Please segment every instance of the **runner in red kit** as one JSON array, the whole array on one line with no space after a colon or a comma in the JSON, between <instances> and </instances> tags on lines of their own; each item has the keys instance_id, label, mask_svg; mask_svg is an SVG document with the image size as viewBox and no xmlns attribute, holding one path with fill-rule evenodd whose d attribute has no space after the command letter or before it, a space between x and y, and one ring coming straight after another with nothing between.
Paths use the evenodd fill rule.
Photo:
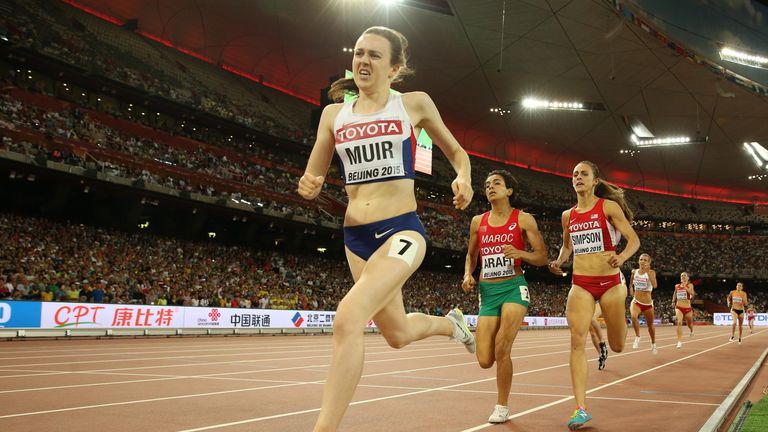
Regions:
<instances>
[{"instance_id":1,"label":"runner in red kit","mask_svg":"<svg viewBox=\"0 0 768 432\"><path fill-rule=\"evenodd\" d=\"M754 333L753 332L754 326L754 321L756 317L756 312L753 304L750 304L747 310L747 315L748 325L750 330L750 334Z\"/></svg>"},{"instance_id":2,"label":"runner in red kit","mask_svg":"<svg viewBox=\"0 0 768 432\"><path fill-rule=\"evenodd\" d=\"M606 325L609 345L615 353L623 350L627 331L625 302L627 287L621 280L619 267L639 249L640 241L630 223L633 216L627 204L622 190L604 180L597 166L590 161L583 161L573 169L572 184L577 196L577 205L562 213L563 243L558 258L550 264L550 272L562 276L561 266L574 254L572 287L568 295L566 314L571 334L570 366L576 408L567 425L574 431L592 418L585 409L587 374L587 362L584 350L586 338L595 309L595 302L599 300ZM622 234L627 240L627 245L621 253L617 253L616 248Z\"/></svg>"},{"instance_id":3,"label":"runner in red kit","mask_svg":"<svg viewBox=\"0 0 768 432\"><path fill-rule=\"evenodd\" d=\"M493 170L486 176L485 187L486 197L492 206L490 210L472 218L462 287L467 293L477 285L473 276L479 255L481 267L478 287L480 306L476 335L476 356L481 367L489 368L496 364L497 372L497 400L494 410L488 420L491 423L502 423L508 420L509 412L508 401L513 375L513 367L510 355L511 349L529 306L530 294L521 267L523 262L533 265L543 265L547 263L547 249L533 216L513 207L510 201L517 188L517 181L509 172L502 170ZM526 241L534 251L526 251Z\"/></svg>"},{"instance_id":4,"label":"runner in red kit","mask_svg":"<svg viewBox=\"0 0 768 432\"><path fill-rule=\"evenodd\" d=\"M684 319L687 323L692 337L693 333L693 312L691 304L691 300L695 294L693 284L689 282L689 276L687 272L683 272L680 277L682 282L676 285L673 294L672 301L676 311L677 333L678 342L675 348L681 348L683 344L682 341L682 325Z\"/></svg>"}]
</instances>

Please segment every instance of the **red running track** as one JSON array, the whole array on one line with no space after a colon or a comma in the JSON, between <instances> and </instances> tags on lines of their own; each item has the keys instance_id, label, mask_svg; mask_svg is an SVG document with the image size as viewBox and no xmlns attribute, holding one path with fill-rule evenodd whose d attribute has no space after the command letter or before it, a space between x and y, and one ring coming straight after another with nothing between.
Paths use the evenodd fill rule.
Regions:
<instances>
[{"instance_id":1,"label":"red running track","mask_svg":"<svg viewBox=\"0 0 768 432\"><path fill-rule=\"evenodd\" d=\"M331 336L204 337L92 340L26 340L0 343L0 431L311 431L319 409L323 384L331 353ZM515 371L510 402L512 420L496 427L486 423L495 403L495 369L482 370L464 348L441 338L430 338L400 350L390 349L380 335L366 335L366 363L360 385L341 426L342 431L562 431L573 408L568 365L569 339L567 330L533 330L520 332L512 352ZM728 342L731 328L696 327L696 335L685 339L684 347L676 350L674 327L657 328L658 355L652 355L646 329L642 329L641 349L631 349L632 329L628 335L627 349L622 354L610 353L605 371L597 371L595 350L587 346L589 359L588 408L594 419L582 429L589 431L637 431L656 430L697 431L768 346L768 328L746 336L741 345Z\"/></svg>"}]
</instances>

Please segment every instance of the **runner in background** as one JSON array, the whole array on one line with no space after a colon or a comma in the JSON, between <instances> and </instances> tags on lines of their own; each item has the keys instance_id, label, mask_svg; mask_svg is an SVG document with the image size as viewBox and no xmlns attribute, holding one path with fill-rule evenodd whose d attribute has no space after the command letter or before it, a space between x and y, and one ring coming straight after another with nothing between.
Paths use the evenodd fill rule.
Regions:
<instances>
[{"instance_id":1,"label":"runner in background","mask_svg":"<svg viewBox=\"0 0 768 432\"><path fill-rule=\"evenodd\" d=\"M727 298L727 303L730 309L732 317L732 333L730 341L735 341L735 330L738 323L739 332L738 343L741 344L743 323L745 309L745 305L748 304L747 294L743 289L743 282L738 282L735 289L730 292Z\"/></svg>"},{"instance_id":2,"label":"runner in background","mask_svg":"<svg viewBox=\"0 0 768 432\"><path fill-rule=\"evenodd\" d=\"M753 332L754 326L754 321L756 317L756 312L753 304L750 304L747 310L747 315L748 325L750 330L750 334L754 333Z\"/></svg>"},{"instance_id":3,"label":"runner in background","mask_svg":"<svg viewBox=\"0 0 768 432\"><path fill-rule=\"evenodd\" d=\"M629 284L629 295L633 298L630 307L630 311L632 323L635 333L635 338L633 344L633 349L639 348L640 340L640 329L638 315L643 313L651 341L652 353L657 355L658 351L656 346L654 320L655 316L652 295L652 290L657 287L656 272L650 268L652 259L648 253L642 253L639 258L639 269L636 269L631 272Z\"/></svg>"},{"instance_id":4,"label":"runner in background","mask_svg":"<svg viewBox=\"0 0 768 432\"><path fill-rule=\"evenodd\" d=\"M672 299L672 303L676 310L677 336L678 341L675 348L682 348L682 325L683 321L687 322L691 337L693 334L693 312L691 304L691 300L695 295L693 284L689 280L689 274L683 271L680 276L681 282L675 286Z\"/></svg>"}]
</instances>

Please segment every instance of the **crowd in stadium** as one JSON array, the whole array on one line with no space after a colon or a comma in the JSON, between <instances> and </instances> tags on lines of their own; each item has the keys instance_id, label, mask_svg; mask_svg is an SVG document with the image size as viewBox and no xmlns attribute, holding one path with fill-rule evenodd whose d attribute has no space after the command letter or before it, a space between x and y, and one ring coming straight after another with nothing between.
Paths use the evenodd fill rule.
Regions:
<instances>
[{"instance_id":1,"label":"crowd in stadium","mask_svg":"<svg viewBox=\"0 0 768 432\"><path fill-rule=\"evenodd\" d=\"M339 225L339 210L298 205L291 198L307 154L265 145L253 136L259 132L305 145L312 142L312 133L289 114L292 108L274 103L266 96L247 91L235 98L224 88L244 86L239 78L223 76L206 82L190 61L150 64L139 52L115 50L108 37L96 44L84 42L83 35L99 33L99 25L82 16L79 33L63 25L41 26L40 22L58 21L36 2L29 2L25 14L4 18L12 42L141 90L250 127L254 135L232 136L223 132L198 130L193 123L167 115L150 118L116 99L110 104L93 97L81 100L67 94L67 85L35 72L24 73L14 65L4 77L4 92L0 96L0 150L159 185L172 190L240 200L287 216L298 215ZM0 213L1 269L0 299L126 303L289 309L333 310L352 282L344 262L336 259L288 254L213 243L192 242ZM765 277L764 236L715 232L687 226L697 221L724 225L765 223L765 219L738 205L674 202L645 193L629 195L639 218L673 221L669 224L635 225L641 237L641 251L652 255L652 266L658 273L742 277ZM464 253L471 215L483 212L487 207L480 188L487 172L504 166L496 162L472 158L476 201L462 214L449 207L449 166L437 158L429 182L416 183L419 202L444 203L420 206L419 212L433 246ZM552 258L556 256L563 238L558 216L574 198L567 179L507 166L523 183L514 201L536 217ZM472 314L477 312L476 294L464 294L460 288L461 274L454 272L419 271L404 289L406 309L440 315L457 306ZM531 280L532 301L528 315L562 316L567 292L567 279L559 283ZM674 314L669 301L673 286L661 286L655 295L657 315L668 319ZM106 151L98 160L75 146L62 146L56 139ZM700 290L701 298L720 304L726 302L722 291ZM345 202L343 189L330 184L324 190L335 202ZM758 312L768 309L766 292L751 297ZM29 132L41 139L20 139L19 131ZM697 319L705 319L707 313L697 308ZM636 262L627 263L623 269L626 274Z\"/></svg>"},{"instance_id":2,"label":"crowd in stadium","mask_svg":"<svg viewBox=\"0 0 768 432\"><path fill-rule=\"evenodd\" d=\"M0 295L2 299L111 303L319 310L333 310L352 282L343 261L329 258L262 251L244 247L185 241L142 234L131 234L100 228L0 213L0 241L4 246L0 256L3 274ZM454 272L435 272L422 270L404 287L406 310L440 315L457 305L470 313L477 313L476 293L465 294L460 287L461 275ZM562 316L569 282L565 277L561 283L531 281L532 302L528 313L533 316ZM670 300L673 286L661 286L654 292L657 316L669 319L674 314ZM722 304L727 293L703 288L698 292L702 298ZM767 293L759 292L750 297L758 310L766 310L768 305ZM706 319L705 313L697 309L697 318Z\"/></svg>"},{"instance_id":3,"label":"crowd in stadium","mask_svg":"<svg viewBox=\"0 0 768 432\"><path fill-rule=\"evenodd\" d=\"M76 109L58 112L46 112L38 108L28 106L4 94L0 99L0 119L8 125L36 130L42 133L76 139L150 161L162 161L182 169L248 185L256 185L279 194L295 189L297 177L290 172L268 168L243 158L236 164L225 155L217 156L206 152L199 148L193 151L118 131L88 117ZM723 273L722 268L734 269L736 273L751 275L750 269L759 269L760 254L759 237L723 236L725 248L719 249L706 247L709 237L703 237L704 244L694 236L675 236L659 234L646 237L652 255L662 253L672 258L657 262L661 271L676 272L692 263L701 263L694 271L712 274ZM442 212L430 209L423 211L422 216L433 242L455 250L462 250L470 215L483 212L485 204L477 199L468 212L461 214L450 211ZM193 191L209 196L221 196L220 192L208 184L193 184L184 178L162 177L145 169L140 172L113 162L103 161L100 168L113 175L159 184L171 189ZM530 211L541 221L548 222L556 221L556 211L540 203L567 202L567 198L554 194L568 194L567 188L545 189L534 183L535 189L524 183L517 200L522 204L538 205ZM0 144L1 148L18 152L34 157L41 155L47 159L85 168L89 164L87 160L71 152L43 147L41 143L17 142L6 135ZM323 217L323 213L306 207L288 206L260 197L232 191L228 196L245 199L252 203L287 212L309 213L311 217ZM550 247L558 247L559 227L555 224L542 224L541 229L548 238ZM261 155L267 160L275 160L282 156L264 149ZM344 195L340 188L331 186L326 189L342 201ZM487 171L497 167L487 163ZM291 161L287 156L284 163L290 166ZM428 193L420 190L421 196Z\"/></svg>"}]
</instances>

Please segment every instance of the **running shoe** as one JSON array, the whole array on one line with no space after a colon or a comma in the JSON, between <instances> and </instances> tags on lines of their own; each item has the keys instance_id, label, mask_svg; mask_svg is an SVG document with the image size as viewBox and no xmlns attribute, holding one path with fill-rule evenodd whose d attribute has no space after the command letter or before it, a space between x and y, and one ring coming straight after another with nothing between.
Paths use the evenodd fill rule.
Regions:
<instances>
[{"instance_id":1,"label":"running shoe","mask_svg":"<svg viewBox=\"0 0 768 432\"><path fill-rule=\"evenodd\" d=\"M568 423L568 428L571 430L575 430L579 428L587 422L593 418L583 409L583 408L579 407L575 409Z\"/></svg>"},{"instance_id":2,"label":"running shoe","mask_svg":"<svg viewBox=\"0 0 768 432\"><path fill-rule=\"evenodd\" d=\"M606 358L608 357L608 353L607 344L604 342L600 342L599 344L600 352L600 356Z\"/></svg>"},{"instance_id":3,"label":"running shoe","mask_svg":"<svg viewBox=\"0 0 768 432\"><path fill-rule=\"evenodd\" d=\"M465 347L469 353L475 353L476 349L476 343L475 338L466 324L462 311L458 308L453 308L446 316L453 324L454 330L450 339L456 341L465 345Z\"/></svg>"},{"instance_id":4,"label":"running shoe","mask_svg":"<svg viewBox=\"0 0 768 432\"><path fill-rule=\"evenodd\" d=\"M741 338L738 339L738 343L740 346L741 342Z\"/></svg>"},{"instance_id":5,"label":"running shoe","mask_svg":"<svg viewBox=\"0 0 768 432\"><path fill-rule=\"evenodd\" d=\"M656 345L654 342L652 345L652 354L656 355L657 353L658 355L658 350Z\"/></svg>"},{"instance_id":6,"label":"running shoe","mask_svg":"<svg viewBox=\"0 0 768 432\"><path fill-rule=\"evenodd\" d=\"M602 371L605 367L605 363L607 359L608 353L607 347L605 342L601 342L599 345L600 351L600 353L598 361L598 369Z\"/></svg>"},{"instance_id":7,"label":"running shoe","mask_svg":"<svg viewBox=\"0 0 768 432\"><path fill-rule=\"evenodd\" d=\"M638 337L635 337L634 340L632 347L633 349L637 349L639 348L640 340L642 338Z\"/></svg>"},{"instance_id":8,"label":"running shoe","mask_svg":"<svg viewBox=\"0 0 768 432\"><path fill-rule=\"evenodd\" d=\"M734 336L731 336L729 340L731 342L735 341L735 340Z\"/></svg>"},{"instance_id":9,"label":"running shoe","mask_svg":"<svg viewBox=\"0 0 768 432\"><path fill-rule=\"evenodd\" d=\"M676 348L682 348L683 344L682 341L678 341L676 345Z\"/></svg>"},{"instance_id":10,"label":"running shoe","mask_svg":"<svg viewBox=\"0 0 768 432\"><path fill-rule=\"evenodd\" d=\"M503 423L509 420L509 408L506 406L496 404L493 412L487 421L490 423Z\"/></svg>"},{"instance_id":11,"label":"running shoe","mask_svg":"<svg viewBox=\"0 0 768 432\"><path fill-rule=\"evenodd\" d=\"M694 333L692 329L689 334L689 337L693 337L694 335Z\"/></svg>"}]
</instances>

